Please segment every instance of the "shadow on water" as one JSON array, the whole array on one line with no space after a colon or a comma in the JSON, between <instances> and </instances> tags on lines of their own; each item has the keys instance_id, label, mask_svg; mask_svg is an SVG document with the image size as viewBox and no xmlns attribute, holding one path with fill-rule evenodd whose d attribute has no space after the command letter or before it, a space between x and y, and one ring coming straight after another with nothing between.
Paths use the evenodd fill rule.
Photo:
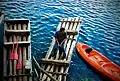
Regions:
<instances>
[{"instance_id":1,"label":"shadow on water","mask_svg":"<svg viewBox=\"0 0 120 81\"><path fill-rule=\"evenodd\" d=\"M102 81L114 81L112 80L108 77L102 73L97 70L95 69L97 68L95 68L88 63L87 63L85 59L84 59L80 56L78 51L77 50L76 48L75 50L76 52L78 57L82 60L83 60L83 63L86 64L87 68L92 70L92 72L100 77Z\"/></svg>"}]
</instances>

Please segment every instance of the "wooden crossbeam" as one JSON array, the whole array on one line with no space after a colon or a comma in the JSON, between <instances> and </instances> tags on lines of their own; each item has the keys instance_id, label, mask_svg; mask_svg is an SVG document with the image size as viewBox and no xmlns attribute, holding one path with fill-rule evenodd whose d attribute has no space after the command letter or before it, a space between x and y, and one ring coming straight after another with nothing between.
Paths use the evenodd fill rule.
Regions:
<instances>
[{"instance_id":1,"label":"wooden crossbeam","mask_svg":"<svg viewBox=\"0 0 120 81\"><path fill-rule=\"evenodd\" d=\"M69 73L67 73L55 72L47 71L48 73L60 75L67 75Z\"/></svg>"},{"instance_id":2,"label":"wooden crossbeam","mask_svg":"<svg viewBox=\"0 0 120 81\"><path fill-rule=\"evenodd\" d=\"M69 65L69 62L68 61L60 60L47 59L43 59L41 60L45 63L57 64L68 65Z\"/></svg>"},{"instance_id":3,"label":"wooden crossbeam","mask_svg":"<svg viewBox=\"0 0 120 81\"><path fill-rule=\"evenodd\" d=\"M15 74L17 75L12 75L4 76L4 78L15 77L26 76L31 76L31 74Z\"/></svg>"},{"instance_id":4,"label":"wooden crossbeam","mask_svg":"<svg viewBox=\"0 0 120 81\"><path fill-rule=\"evenodd\" d=\"M67 35L77 35L78 33L78 31L76 30L66 30Z\"/></svg>"},{"instance_id":5,"label":"wooden crossbeam","mask_svg":"<svg viewBox=\"0 0 120 81\"><path fill-rule=\"evenodd\" d=\"M21 41L19 42L18 43L18 44L30 44L30 41ZM4 42L4 45L12 45L13 43L11 42ZM14 44L17 44L17 41L16 43L15 41Z\"/></svg>"},{"instance_id":6,"label":"wooden crossbeam","mask_svg":"<svg viewBox=\"0 0 120 81\"><path fill-rule=\"evenodd\" d=\"M33 57L33 61L34 59L35 63L42 72L43 72L50 78L54 81L58 81L56 79L47 73L44 69L40 67L34 56Z\"/></svg>"}]
</instances>

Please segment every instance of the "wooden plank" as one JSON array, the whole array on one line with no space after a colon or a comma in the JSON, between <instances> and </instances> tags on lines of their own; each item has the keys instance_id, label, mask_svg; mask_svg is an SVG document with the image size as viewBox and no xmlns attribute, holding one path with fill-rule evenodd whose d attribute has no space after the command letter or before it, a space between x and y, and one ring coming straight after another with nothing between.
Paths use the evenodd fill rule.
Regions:
<instances>
[{"instance_id":1,"label":"wooden plank","mask_svg":"<svg viewBox=\"0 0 120 81\"><path fill-rule=\"evenodd\" d=\"M23 74L25 74L25 66L26 62L25 64L26 60L26 47L24 45L23 50ZM25 77L27 76L23 77L24 81L27 81L27 77Z\"/></svg>"},{"instance_id":2,"label":"wooden plank","mask_svg":"<svg viewBox=\"0 0 120 81\"><path fill-rule=\"evenodd\" d=\"M73 49L75 45L76 41L73 41L72 45L71 46L72 50L71 48L69 52L68 61L70 62L72 55ZM79 31L80 21L81 21L79 17L79 21L78 19L79 22L77 26L77 28L74 28ZM78 35L74 36L74 39L78 39L77 38ZM69 67L65 69L67 70L64 72L68 72ZM66 75L64 78L64 81L66 81Z\"/></svg>"},{"instance_id":3,"label":"wooden plank","mask_svg":"<svg viewBox=\"0 0 120 81\"><path fill-rule=\"evenodd\" d=\"M10 67L9 67L9 75L12 75L12 61L8 59L9 60L9 65ZM12 36L9 37L9 41L11 41L12 42ZM8 49L10 51L8 52L9 54L12 52L12 49ZM12 25L10 24L10 29L12 29ZM9 78L9 81L12 81L12 78ZM10 56L10 55L9 56ZM10 58L10 57L9 58Z\"/></svg>"},{"instance_id":4,"label":"wooden plank","mask_svg":"<svg viewBox=\"0 0 120 81\"><path fill-rule=\"evenodd\" d=\"M2 75L6 76L7 74L7 54L8 50L4 47L4 56L3 54L4 62L3 60L4 66L4 74Z\"/></svg>"},{"instance_id":5,"label":"wooden plank","mask_svg":"<svg viewBox=\"0 0 120 81\"><path fill-rule=\"evenodd\" d=\"M0 14L2 14L0 18L0 24L1 24L4 18L4 14L2 13Z\"/></svg>"},{"instance_id":6,"label":"wooden plank","mask_svg":"<svg viewBox=\"0 0 120 81\"><path fill-rule=\"evenodd\" d=\"M27 55L26 50L26 46L23 46L23 74L25 74L25 70L26 60L26 53ZM28 27L24 24L22 24L23 30L26 30L26 27ZM27 81L27 77L25 75L23 78L24 81ZM23 41L26 41L26 36L23 36Z\"/></svg>"},{"instance_id":7,"label":"wooden plank","mask_svg":"<svg viewBox=\"0 0 120 81\"><path fill-rule=\"evenodd\" d=\"M19 58L22 62L22 51L20 46L19 49ZM22 74L22 69L19 69L18 71L18 75ZM18 24L18 30L21 30L21 26L22 28L21 24ZM18 35L18 41L21 41L22 40L20 35L19 37ZM22 77L18 77L19 81L22 81Z\"/></svg>"},{"instance_id":8,"label":"wooden plank","mask_svg":"<svg viewBox=\"0 0 120 81\"><path fill-rule=\"evenodd\" d=\"M19 41L18 44L30 44L30 41ZM4 45L12 45L12 42L4 42ZM17 42L14 42L14 44L17 44Z\"/></svg>"},{"instance_id":9,"label":"wooden plank","mask_svg":"<svg viewBox=\"0 0 120 81\"><path fill-rule=\"evenodd\" d=\"M52 51L53 47L55 43L55 39L53 38L51 45L48 52L47 53L45 58L48 59L49 58ZM63 22L60 22L56 30L57 32L59 30L62 25ZM43 75L43 77L42 81L45 79L46 79L47 76L45 75ZM46 70L49 70L51 66L49 64ZM52 66L52 70L54 67L55 66ZM53 59L53 57L50 58ZM50 80L49 77L48 80Z\"/></svg>"},{"instance_id":10,"label":"wooden plank","mask_svg":"<svg viewBox=\"0 0 120 81\"><path fill-rule=\"evenodd\" d=\"M68 22L64 22L65 21L68 19L67 18L63 19L63 22L63 23L61 27L64 28L65 28L65 27L67 23ZM57 51L56 58L54 59L58 60L59 59L61 55L60 56L59 51ZM55 72L58 72L59 67L57 65L56 68ZM59 76L55 74L54 77L57 78ZM55 66L54 65L54 67L55 67Z\"/></svg>"},{"instance_id":11,"label":"wooden plank","mask_svg":"<svg viewBox=\"0 0 120 81\"><path fill-rule=\"evenodd\" d=\"M46 71L51 74L63 75L67 75L69 73L62 73L57 71L57 72L50 71Z\"/></svg>"},{"instance_id":12,"label":"wooden plank","mask_svg":"<svg viewBox=\"0 0 120 81\"><path fill-rule=\"evenodd\" d=\"M42 59L43 62L46 62L56 64L54 63L59 64L59 63L62 64L69 64L69 62L67 61L62 60L58 60L54 59L56 60L50 59Z\"/></svg>"},{"instance_id":13,"label":"wooden plank","mask_svg":"<svg viewBox=\"0 0 120 81\"><path fill-rule=\"evenodd\" d=\"M70 22L66 22L66 26L64 26L65 30L68 30L71 24ZM62 79L62 75L59 75L58 77L58 81L61 81ZM58 67L60 68L60 72L63 73L64 67ZM66 47L67 43L67 41L65 41L64 45L64 49ZM71 19L70 18L66 19L70 21ZM68 35L67 37L69 37ZM66 21L66 20L65 19L65 21ZM66 52L66 51L65 50L65 52Z\"/></svg>"},{"instance_id":14,"label":"wooden plank","mask_svg":"<svg viewBox=\"0 0 120 81\"><path fill-rule=\"evenodd\" d=\"M35 58L33 56L33 59L40 70L43 72L54 81L58 81L50 75L44 70L40 67Z\"/></svg>"},{"instance_id":15,"label":"wooden plank","mask_svg":"<svg viewBox=\"0 0 120 81\"><path fill-rule=\"evenodd\" d=\"M68 49L72 47L70 47L72 42L70 39L67 46L67 54L70 55L68 54L70 49ZM74 23L72 28L71 26L72 31L73 30L75 30L77 23ZM66 77L65 75L64 80L66 81ZM73 38L73 36L70 36L70 38ZM68 66L67 69L69 68ZM72 49L72 51L73 51L73 50ZM67 59L66 58L66 60L67 60Z\"/></svg>"},{"instance_id":16,"label":"wooden plank","mask_svg":"<svg viewBox=\"0 0 120 81\"><path fill-rule=\"evenodd\" d=\"M29 81L32 81L32 77L30 75L29 77Z\"/></svg>"},{"instance_id":17,"label":"wooden plank","mask_svg":"<svg viewBox=\"0 0 120 81\"><path fill-rule=\"evenodd\" d=\"M20 75L16 74L18 75L12 75L4 76L4 78L15 77L19 77L28 76L32 76L29 74L18 74Z\"/></svg>"},{"instance_id":18,"label":"wooden plank","mask_svg":"<svg viewBox=\"0 0 120 81\"><path fill-rule=\"evenodd\" d=\"M55 60L56 59L60 58L58 57L60 56L58 51L57 52ZM51 65L50 71L54 71L52 70L56 67L53 65ZM63 28L66 24L65 21L62 25ZM50 78L47 78L47 81L50 81ZM51 59L53 60L53 56ZM50 67L49 65L48 67ZM64 21L64 20L63 19L63 21ZM57 29L57 31L58 31L58 30ZM58 68L58 67L57 66L57 68Z\"/></svg>"},{"instance_id":19,"label":"wooden plank","mask_svg":"<svg viewBox=\"0 0 120 81\"><path fill-rule=\"evenodd\" d=\"M7 36L5 36L5 31L8 27L7 23L5 23L4 26L4 42L7 42Z\"/></svg>"},{"instance_id":20,"label":"wooden plank","mask_svg":"<svg viewBox=\"0 0 120 81\"><path fill-rule=\"evenodd\" d=\"M55 39L53 39L49 48L49 50L48 50L46 55L45 58L48 59L52 51L53 47L55 43ZM61 18L62 22L60 22L56 30L57 32L59 30L62 25L63 21Z\"/></svg>"},{"instance_id":21,"label":"wooden plank","mask_svg":"<svg viewBox=\"0 0 120 81\"><path fill-rule=\"evenodd\" d=\"M18 29L14 30L12 30L6 29L8 30L4 30L8 33L30 33L30 30L16 30Z\"/></svg>"},{"instance_id":22,"label":"wooden plank","mask_svg":"<svg viewBox=\"0 0 120 81\"><path fill-rule=\"evenodd\" d=\"M75 45L76 41L72 41L74 42L72 43L70 51L73 52L73 49ZM80 23L79 23L74 26L77 26L73 29L76 29L78 32L79 30ZM68 61L72 60L71 59L72 53L69 53L68 59L70 59ZM74 36L74 39L78 39L77 38L78 35ZM80 18L77 20L80 21Z\"/></svg>"},{"instance_id":23,"label":"wooden plank","mask_svg":"<svg viewBox=\"0 0 120 81\"><path fill-rule=\"evenodd\" d=\"M66 30L67 35L77 35L78 33L78 31L74 30Z\"/></svg>"},{"instance_id":24,"label":"wooden plank","mask_svg":"<svg viewBox=\"0 0 120 81\"><path fill-rule=\"evenodd\" d=\"M17 61L15 59L13 62L14 66L13 64L13 75L16 75L16 71ZM18 38L14 35L13 40L14 41L18 41L16 39ZM17 50L18 48L16 44L14 51L15 49L15 53L17 53ZM17 28L16 24L14 24L14 28L12 29L16 30ZM17 81L15 76L13 79L13 81Z\"/></svg>"}]
</instances>

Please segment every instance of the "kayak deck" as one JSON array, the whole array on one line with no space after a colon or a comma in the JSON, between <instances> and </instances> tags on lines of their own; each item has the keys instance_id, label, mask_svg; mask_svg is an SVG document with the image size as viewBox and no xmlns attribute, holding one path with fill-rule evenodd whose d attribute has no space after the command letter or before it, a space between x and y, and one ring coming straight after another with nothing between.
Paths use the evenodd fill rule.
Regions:
<instances>
[{"instance_id":1,"label":"kayak deck","mask_svg":"<svg viewBox=\"0 0 120 81\"><path fill-rule=\"evenodd\" d=\"M93 49L89 54L85 52L85 49L90 48L91 48L91 47L87 45L82 43L78 43L76 46L77 50L82 57L91 65L97 69L99 71L103 73L112 79L116 81L120 81L120 67L114 63L106 57L100 53Z\"/></svg>"}]
</instances>

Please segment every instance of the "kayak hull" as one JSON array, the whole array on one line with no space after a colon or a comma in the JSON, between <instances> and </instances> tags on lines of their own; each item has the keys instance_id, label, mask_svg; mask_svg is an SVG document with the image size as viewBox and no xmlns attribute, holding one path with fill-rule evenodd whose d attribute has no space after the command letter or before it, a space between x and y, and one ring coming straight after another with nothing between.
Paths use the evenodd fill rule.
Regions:
<instances>
[{"instance_id":1,"label":"kayak hull","mask_svg":"<svg viewBox=\"0 0 120 81\"><path fill-rule=\"evenodd\" d=\"M120 81L120 67L114 63L106 57L100 53L93 49L89 54L85 52L85 49L90 48L91 48L91 47L83 43L77 43L76 46L76 48L80 56L82 56L82 58L86 60L86 62L90 64L92 66L97 70L99 71L110 78L115 81Z\"/></svg>"}]
</instances>

